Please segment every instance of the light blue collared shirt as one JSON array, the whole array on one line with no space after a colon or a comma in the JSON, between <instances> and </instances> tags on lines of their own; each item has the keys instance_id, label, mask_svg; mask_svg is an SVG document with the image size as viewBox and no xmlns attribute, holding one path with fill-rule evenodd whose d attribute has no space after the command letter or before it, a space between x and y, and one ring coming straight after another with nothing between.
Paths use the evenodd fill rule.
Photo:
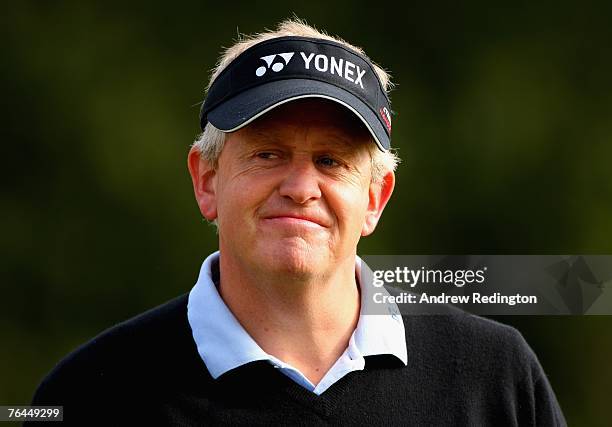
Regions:
<instances>
[{"instance_id":1,"label":"light blue collared shirt","mask_svg":"<svg viewBox=\"0 0 612 427\"><path fill-rule=\"evenodd\" d=\"M313 384L296 368L265 352L243 328L221 298L213 280L213 269L219 269L219 252L217 251L206 258L202 265L198 280L189 295L188 306L188 319L198 351L212 377L216 379L226 372L253 361L266 360L298 384L318 395L322 393L351 371L364 370L365 362L364 356L383 354L392 354L407 365L407 352L403 319L398 315L363 315L366 298L372 298L368 287L361 286L361 259L356 256L356 278L361 287L361 311L357 326L350 338L348 347L317 385Z\"/></svg>"}]
</instances>

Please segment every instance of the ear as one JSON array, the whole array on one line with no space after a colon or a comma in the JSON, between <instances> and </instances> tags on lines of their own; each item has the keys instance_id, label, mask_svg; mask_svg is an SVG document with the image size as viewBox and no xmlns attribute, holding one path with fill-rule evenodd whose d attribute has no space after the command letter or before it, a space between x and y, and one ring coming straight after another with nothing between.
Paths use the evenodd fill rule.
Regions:
<instances>
[{"instance_id":1,"label":"ear","mask_svg":"<svg viewBox=\"0 0 612 427\"><path fill-rule=\"evenodd\" d=\"M375 183L371 183L369 189L369 201L364 222L362 229L361 236L369 236L375 229L384 209L390 198L394 188L395 182L395 177L393 171L389 171L384 177L381 182Z\"/></svg>"},{"instance_id":2,"label":"ear","mask_svg":"<svg viewBox=\"0 0 612 427\"><path fill-rule=\"evenodd\" d=\"M195 197L201 213L208 221L214 221L217 217L216 184L216 171L209 162L201 158L199 151L193 146L188 153L188 167L193 183Z\"/></svg>"}]
</instances>

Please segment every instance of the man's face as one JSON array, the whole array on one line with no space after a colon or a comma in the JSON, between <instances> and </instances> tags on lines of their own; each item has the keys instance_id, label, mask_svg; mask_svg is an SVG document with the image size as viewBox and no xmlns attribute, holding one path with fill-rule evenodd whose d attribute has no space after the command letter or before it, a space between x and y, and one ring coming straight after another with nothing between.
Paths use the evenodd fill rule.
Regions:
<instances>
[{"instance_id":1,"label":"man's face","mask_svg":"<svg viewBox=\"0 0 612 427\"><path fill-rule=\"evenodd\" d=\"M209 189L212 195L207 202L207 218L218 221L221 254L252 267L269 271L305 275L324 274L340 262L354 259L359 238L372 232L384 204L380 206L381 185L371 184L371 159L366 144L372 144L369 133L352 113L335 103L318 99L291 102L278 107L246 127L228 135L218 163L218 168L210 178Z\"/></svg>"}]
</instances>

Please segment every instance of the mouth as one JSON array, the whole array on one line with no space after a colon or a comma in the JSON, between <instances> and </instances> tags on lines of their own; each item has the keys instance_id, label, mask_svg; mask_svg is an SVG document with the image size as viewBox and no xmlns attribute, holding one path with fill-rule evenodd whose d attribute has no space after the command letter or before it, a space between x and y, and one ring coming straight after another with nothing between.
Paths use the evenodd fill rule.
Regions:
<instances>
[{"instance_id":1,"label":"mouth","mask_svg":"<svg viewBox=\"0 0 612 427\"><path fill-rule=\"evenodd\" d=\"M303 226L313 227L320 228L329 228L321 219L309 216L294 214L278 214L276 215L270 215L263 218L264 221L272 223L281 224Z\"/></svg>"}]
</instances>

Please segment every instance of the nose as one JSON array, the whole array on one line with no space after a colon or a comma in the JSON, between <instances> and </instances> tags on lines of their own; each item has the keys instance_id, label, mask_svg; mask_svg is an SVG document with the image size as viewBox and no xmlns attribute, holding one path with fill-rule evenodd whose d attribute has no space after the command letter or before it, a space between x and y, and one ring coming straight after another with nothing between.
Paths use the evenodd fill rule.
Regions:
<instances>
[{"instance_id":1,"label":"nose","mask_svg":"<svg viewBox=\"0 0 612 427\"><path fill-rule=\"evenodd\" d=\"M319 185L319 173L316 167L313 163L311 159L293 159L279 187L279 192L282 197L291 198L295 203L304 204L321 197L321 191Z\"/></svg>"}]
</instances>

